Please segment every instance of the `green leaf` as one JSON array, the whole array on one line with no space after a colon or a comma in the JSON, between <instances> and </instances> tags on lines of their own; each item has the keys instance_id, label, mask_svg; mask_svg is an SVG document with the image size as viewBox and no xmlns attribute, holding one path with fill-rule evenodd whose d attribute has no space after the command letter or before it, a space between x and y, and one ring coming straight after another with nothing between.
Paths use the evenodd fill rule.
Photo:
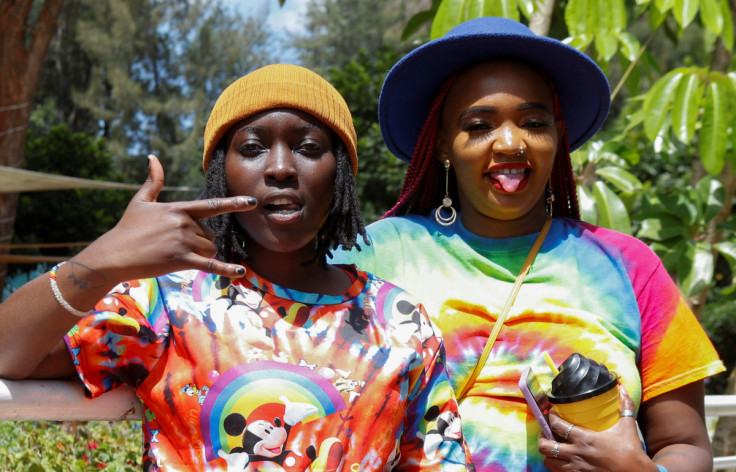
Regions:
<instances>
[{"instance_id":1,"label":"green leaf","mask_svg":"<svg viewBox=\"0 0 736 472\"><path fill-rule=\"evenodd\" d=\"M642 238L657 241L664 241L678 236L682 236L685 232L686 228L683 224L682 220L673 216L665 215L644 219L641 223L639 230L636 235L637 238Z\"/></svg>"},{"instance_id":2,"label":"green leaf","mask_svg":"<svg viewBox=\"0 0 736 472\"><path fill-rule=\"evenodd\" d=\"M655 242L650 245L650 246L660 258L667 271L673 274L677 272L677 267L679 262L682 258L687 248L687 240L680 238L673 245L673 240L670 240L665 243Z\"/></svg>"},{"instance_id":3,"label":"green leaf","mask_svg":"<svg viewBox=\"0 0 736 472\"><path fill-rule=\"evenodd\" d=\"M535 0L517 0L518 7L521 11L525 18L529 19L533 13L535 8L534 9Z\"/></svg>"},{"instance_id":4,"label":"green leaf","mask_svg":"<svg viewBox=\"0 0 736 472\"><path fill-rule=\"evenodd\" d=\"M593 186L593 196L595 200L599 216L598 225L625 233L631 234L631 225L628 213L624 204L616 194L601 181L596 181Z\"/></svg>"},{"instance_id":5,"label":"green leaf","mask_svg":"<svg viewBox=\"0 0 736 472\"><path fill-rule=\"evenodd\" d=\"M645 133L650 140L654 141L658 134L661 132L666 119L668 110L671 104L673 96L684 74L683 69L675 69L659 79L645 96L643 107L645 115L644 124Z\"/></svg>"},{"instance_id":6,"label":"green leaf","mask_svg":"<svg viewBox=\"0 0 736 472\"><path fill-rule=\"evenodd\" d=\"M568 30L570 36L576 37L583 36L589 36L587 28L587 0L570 0L565 8L564 14L565 20Z\"/></svg>"},{"instance_id":7,"label":"green leaf","mask_svg":"<svg viewBox=\"0 0 736 472\"><path fill-rule=\"evenodd\" d=\"M713 244L713 248L721 255L728 264L732 273L732 277L731 286L736 285L736 242L728 240Z\"/></svg>"},{"instance_id":8,"label":"green leaf","mask_svg":"<svg viewBox=\"0 0 736 472\"><path fill-rule=\"evenodd\" d=\"M699 104L701 85L699 74L693 71L685 76L680 82L675 93L672 111L672 126L677 137L681 142L686 144L690 142L694 135L699 109Z\"/></svg>"},{"instance_id":9,"label":"green leaf","mask_svg":"<svg viewBox=\"0 0 736 472\"><path fill-rule=\"evenodd\" d=\"M653 31L660 27L667 17L666 13L660 12L656 7L647 9L649 13L648 16L648 21L650 29Z\"/></svg>"},{"instance_id":10,"label":"green leaf","mask_svg":"<svg viewBox=\"0 0 736 472\"><path fill-rule=\"evenodd\" d=\"M635 61L641 47L641 45L635 36L625 31L620 31L617 36L619 43L619 50L624 57L630 62Z\"/></svg>"},{"instance_id":11,"label":"green leaf","mask_svg":"<svg viewBox=\"0 0 736 472\"><path fill-rule=\"evenodd\" d=\"M719 0L721 8L721 15L724 21L722 34L721 35L722 39L725 46L729 51L732 51L734 42L734 26L731 11L728 0Z\"/></svg>"},{"instance_id":12,"label":"green leaf","mask_svg":"<svg viewBox=\"0 0 736 472\"><path fill-rule=\"evenodd\" d=\"M594 41L597 51L601 57L602 60L608 62L616 54L618 47L618 40L617 36L605 32L601 32L595 35Z\"/></svg>"},{"instance_id":13,"label":"green leaf","mask_svg":"<svg viewBox=\"0 0 736 472\"><path fill-rule=\"evenodd\" d=\"M674 6L675 0L655 0L654 2L656 7L659 12L665 13L671 8Z\"/></svg>"},{"instance_id":14,"label":"green leaf","mask_svg":"<svg viewBox=\"0 0 736 472\"><path fill-rule=\"evenodd\" d=\"M499 16L512 19L518 21L519 19L519 11L516 0L497 0L493 1L489 0L481 1L479 2L483 4L482 15L477 16ZM472 18L474 16L470 15L468 16Z\"/></svg>"},{"instance_id":15,"label":"green leaf","mask_svg":"<svg viewBox=\"0 0 736 472\"><path fill-rule=\"evenodd\" d=\"M725 200L725 190L723 185L719 180L706 176L701 179L696 186L696 195L702 218L704 223L713 219L720 211L723 207Z\"/></svg>"},{"instance_id":16,"label":"green leaf","mask_svg":"<svg viewBox=\"0 0 736 472\"><path fill-rule=\"evenodd\" d=\"M577 186L578 201L581 218L582 220L592 224L598 224L598 215L596 209L595 201L591 192L588 188L582 185Z\"/></svg>"},{"instance_id":17,"label":"green leaf","mask_svg":"<svg viewBox=\"0 0 736 472\"><path fill-rule=\"evenodd\" d=\"M688 249L678 265L677 272L681 290L686 297L690 297L699 293L706 289L712 281L714 272L714 260L709 243L703 241L699 242L688 241L689 248Z\"/></svg>"},{"instance_id":18,"label":"green leaf","mask_svg":"<svg viewBox=\"0 0 736 472\"><path fill-rule=\"evenodd\" d=\"M724 22L723 14L720 3L720 0L701 0L700 14L703 24L716 35L720 35L723 30Z\"/></svg>"},{"instance_id":19,"label":"green leaf","mask_svg":"<svg viewBox=\"0 0 736 472\"><path fill-rule=\"evenodd\" d=\"M430 34L431 39L436 39L444 35L451 29L461 23L463 19L463 12L464 0L442 0L432 23Z\"/></svg>"},{"instance_id":20,"label":"green leaf","mask_svg":"<svg viewBox=\"0 0 736 472\"><path fill-rule=\"evenodd\" d=\"M695 199L691 188L690 187L680 192L673 194L668 194L660 195L660 203L667 211L679 218L685 223L690 224L696 223L698 214L698 210L694 201Z\"/></svg>"},{"instance_id":21,"label":"green leaf","mask_svg":"<svg viewBox=\"0 0 736 472\"><path fill-rule=\"evenodd\" d=\"M416 33L423 25L430 22L434 17L437 11L433 10L425 10L417 13L410 18L402 32L401 40L404 41L406 40Z\"/></svg>"},{"instance_id":22,"label":"green leaf","mask_svg":"<svg viewBox=\"0 0 736 472\"><path fill-rule=\"evenodd\" d=\"M613 166L608 166L596 169L596 174L604 178L609 183L615 187L621 192L632 193L638 190L642 189L643 185L639 179L631 173L621 167Z\"/></svg>"},{"instance_id":23,"label":"green leaf","mask_svg":"<svg viewBox=\"0 0 736 472\"><path fill-rule=\"evenodd\" d=\"M673 11L674 16L679 25L684 29L692 22L699 8L699 0L674 0Z\"/></svg>"},{"instance_id":24,"label":"green leaf","mask_svg":"<svg viewBox=\"0 0 736 472\"><path fill-rule=\"evenodd\" d=\"M728 92L732 89L728 77L720 77L711 81L707 88L700 135L700 144L699 148L701 161L705 169L712 175L716 175L723 169L727 141L728 119L729 113L728 106L730 102Z\"/></svg>"}]
</instances>

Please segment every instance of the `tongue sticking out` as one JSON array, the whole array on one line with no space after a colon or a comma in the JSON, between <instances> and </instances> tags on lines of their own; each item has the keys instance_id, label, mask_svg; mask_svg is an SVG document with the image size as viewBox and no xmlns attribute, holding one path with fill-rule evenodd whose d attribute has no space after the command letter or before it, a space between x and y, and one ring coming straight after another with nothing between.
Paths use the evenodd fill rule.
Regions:
<instances>
[{"instance_id":1,"label":"tongue sticking out","mask_svg":"<svg viewBox=\"0 0 736 472\"><path fill-rule=\"evenodd\" d=\"M524 178L526 174L522 173L508 173L510 174L495 173L494 175L495 179L499 182L502 188L506 192L511 193L516 191Z\"/></svg>"}]
</instances>

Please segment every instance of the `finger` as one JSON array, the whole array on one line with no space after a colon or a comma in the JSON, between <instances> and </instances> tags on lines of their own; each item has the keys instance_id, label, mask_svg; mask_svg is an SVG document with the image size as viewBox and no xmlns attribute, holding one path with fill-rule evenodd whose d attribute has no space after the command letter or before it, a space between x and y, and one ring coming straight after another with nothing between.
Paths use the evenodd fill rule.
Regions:
<instances>
[{"instance_id":1,"label":"finger","mask_svg":"<svg viewBox=\"0 0 736 472\"><path fill-rule=\"evenodd\" d=\"M563 419L553 410L549 413L549 420L550 428L559 441L566 442L571 442L570 435L574 433L573 428L579 432L588 430L574 424L572 429L571 427L572 423Z\"/></svg>"},{"instance_id":2,"label":"finger","mask_svg":"<svg viewBox=\"0 0 736 472\"><path fill-rule=\"evenodd\" d=\"M216 198L184 202L180 202L176 205L190 215L193 219L198 220L222 214L236 212L251 210L257 206L257 200L255 197L239 196L238 197Z\"/></svg>"},{"instance_id":3,"label":"finger","mask_svg":"<svg viewBox=\"0 0 736 472\"><path fill-rule=\"evenodd\" d=\"M543 442L541 440L539 443L538 449L541 454L549 458L558 459L560 455L563 446L561 442L555 441L547 440Z\"/></svg>"},{"instance_id":4,"label":"finger","mask_svg":"<svg viewBox=\"0 0 736 472\"><path fill-rule=\"evenodd\" d=\"M134 200L150 202L156 201L164 184L164 172L160 162L154 154L148 154L149 166L149 173L148 177L142 186L136 194Z\"/></svg>"},{"instance_id":5,"label":"finger","mask_svg":"<svg viewBox=\"0 0 736 472\"><path fill-rule=\"evenodd\" d=\"M619 410L621 418L629 416L636 418L636 407L633 401L629 395L622 383L619 387L619 403L620 405Z\"/></svg>"},{"instance_id":6,"label":"finger","mask_svg":"<svg viewBox=\"0 0 736 472\"><path fill-rule=\"evenodd\" d=\"M245 269L242 265L226 263L213 258L207 258L193 254L190 257L188 266L195 269L214 274L219 275L233 279L241 277L245 274Z\"/></svg>"}]
</instances>

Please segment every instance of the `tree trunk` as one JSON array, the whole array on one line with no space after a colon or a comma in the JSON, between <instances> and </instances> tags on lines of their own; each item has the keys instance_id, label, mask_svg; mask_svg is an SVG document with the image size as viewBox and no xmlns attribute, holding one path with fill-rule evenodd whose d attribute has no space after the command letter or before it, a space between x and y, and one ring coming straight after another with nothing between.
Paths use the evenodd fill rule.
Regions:
<instances>
[{"instance_id":1,"label":"tree trunk","mask_svg":"<svg viewBox=\"0 0 736 472\"><path fill-rule=\"evenodd\" d=\"M0 68L3 72L0 76L0 165L22 168L27 126L30 118L31 104L49 44L56 30L58 17L64 0L45 0L33 9L34 0L1 0L0 5ZM0 254L7 254L12 235L18 194L8 194L0 193ZM4 287L7 270L7 264L0 261L0 295ZM31 23L35 16L35 22Z\"/></svg>"}]
</instances>

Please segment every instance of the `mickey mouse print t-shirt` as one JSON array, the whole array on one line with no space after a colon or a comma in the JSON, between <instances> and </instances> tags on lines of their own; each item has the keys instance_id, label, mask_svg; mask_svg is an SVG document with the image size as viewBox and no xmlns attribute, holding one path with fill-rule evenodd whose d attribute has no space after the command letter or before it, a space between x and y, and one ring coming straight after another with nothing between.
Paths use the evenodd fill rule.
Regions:
<instances>
[{"instance_id":1,"label":"mickey mouse print t-shirt","mask_svg":"<svg viewBox=\"0 0 736 472\"><path fill-rule=\"evenodd\" d=\"M371 275L345 266L354 282L343 296L328 296L294 291L271 284L249 271L238 281L197 271L184 271L157 278L123 283L99 303L92 315L82 320L67 336L67 343L80 377L92 397L125 383L134 389L144 404L144 469L173 471L196 470L303 471L466 470L467 449L461 431L456 405L445 368L444 349L438 332L421 305L401 289ZM108 319L116 314L131 317L141 325L137 334L124 333Z\"/></svg>"}]
</instances>

